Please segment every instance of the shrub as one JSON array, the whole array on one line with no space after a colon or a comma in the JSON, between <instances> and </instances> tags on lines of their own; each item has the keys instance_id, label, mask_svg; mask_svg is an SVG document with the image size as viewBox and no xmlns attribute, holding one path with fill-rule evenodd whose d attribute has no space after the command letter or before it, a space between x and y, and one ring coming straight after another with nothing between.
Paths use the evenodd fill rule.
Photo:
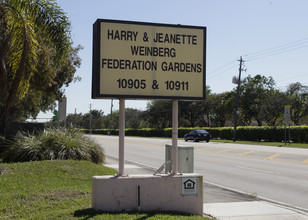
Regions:
<instances>
[{"instance_id":1,"label":"shrub","mask_svg":"<svg viewBox=\"0 0 308 220\"><path fill-rule=\"evenodd\" d=\"M2 154L3 162L22 162L29 161L52 160L60 159L65 160L69 159L78 160L84 160L91 161L98 164L103 163L105 158L103 149L97 144L92 140L76 129L72 129L64 130L59 129L57 130L50 130L40 133L36 136L32 134L28 133L22 133L22 137L16 138L15 142L11 142L10 146Z\"/></svg>"},{"instance_id":2,"label":"shrub","mask_svg":"<svg viewBox=\"0 0 308 220\"><path fill-rule=\"evenodd\" d=\"M284 140L285 129L284 126L264 126L260 127L256 126L238 126L236 132L236 139L244 141L268 141L283 142ZM185 134L189 132L194 129L202 129L206 130L212 134L213 139L220 139L233 140L234 127L196 127L194 128L178 128L178 137L183 138ZM156 129L151 128L135 129L129 129L129 128L125 130L125 136L155 137L172 137L172 128ZM291 126L291 141L298 143L308 143L308 126ZM95 129L97 130L92 130L92 134L108 134L109 130L107 129ZM111 135L118 135L118 129L111 131ZM84 133L89 133L89 130L84 129Z\"/></svg>"}]
</instances>

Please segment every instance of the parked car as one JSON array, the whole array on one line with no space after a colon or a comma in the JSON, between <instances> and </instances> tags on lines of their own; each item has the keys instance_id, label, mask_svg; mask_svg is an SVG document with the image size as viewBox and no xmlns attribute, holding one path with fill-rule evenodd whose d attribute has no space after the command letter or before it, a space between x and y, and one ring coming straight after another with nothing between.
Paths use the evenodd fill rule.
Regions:
<instances>
[{"instance_id":1,"label":"parked car","mask_svg":"<svg viewBox=\"0 0 308 220\"><path fill-rule=\"evenodd\" d=\"M192 140L195 142L202 141L210 142L209 141L211 137L211 135L208 131L204 130L192 130L192 131L184 135L184 139L185 141Z\"/></svg>"}]
</instances>

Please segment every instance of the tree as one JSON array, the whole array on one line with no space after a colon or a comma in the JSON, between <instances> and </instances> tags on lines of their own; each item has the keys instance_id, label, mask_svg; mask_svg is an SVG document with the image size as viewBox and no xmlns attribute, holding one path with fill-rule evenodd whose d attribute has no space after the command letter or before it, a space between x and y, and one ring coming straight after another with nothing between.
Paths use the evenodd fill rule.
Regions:
<instances>
[{"instance_id":1,"label":"tree","mask_svg":"<svg viewBox=\"0 0 308 220\"><path fill-rule=\"evenodd\" d=\"M275 83L272 77L267 78L267 77L259 75L252 77L250 75L244 79L244 83L241 86L240 91L240 106L244 121L248 124L251 124L252 119L256 119L258 126L262 126L262 124L265 112L264 107L265 109L265 100L268 95L274 90Z\"/></svg>"},{"instance_id":2,"label":"tree","mask_svg":"<svg viewBox=\"0 0 308 220\"><path fill-rule=\"evenodd\" d=\"M91 113L85 114L85 116L88 120L88 123L91 119L91 129L101 129L103 127L104 123L104 112L101 110L96 110L94 109L89 112ZM88 124L90 124L89 122Z\"/></svg>"},{"instance_id":3,"label":"tree","mask_svg":"<svg viewBox=\"0 0 308 220\"><path fill-rule=\"evenodd\" d=\"M147 120L150 127L157 128L161 128L172 127L172 102L168 100L152 100L154 101L150 101L147 105L146 116L147 114Z\"/></svg>"},{"instance_id":4,"label":"tree","mask_svg":"<svg viewBox=\"0 0 308 220\"><path fill-rule=\"evenodd\" d=\"M66 117L66 125L69 127L79 128L83 128L82 125L82 113L76 114L77 113L73 114L68 114Z\"/></svg>"},{"instance_id":5,"label":"tree","mask_svg":"<svg viewBox=\"0 0 308 220\"><path fill-rule=\"evenodd\" d=\"M288 97L288 102L287 104L291 105L291 119L294 123L295 125L299 125L301 120L302 119L306 116L308 115L308 87L301 84L302 83L296 82L298 83L293 83L289 85L287 90L286 93Z\"/></svg>"},{"instance_id":6,"label":"tree","mask_svg":"<svg viewBox=\"0 0 308 220\"><path fill-rule=\"evenodd\" d=\"M56 99L60 99L63 92L61 89L63 85L67 85L73 80L73 76L80 63L80 60L77 55L80 48L73 48L70 36L70 24L68 19L64 12L59 8L55 1L33 0L0 0L0 87L0 119L1 125L0 132L4 132L4 127L17 115L25 117L30 115L37 115L40 109L46 110L51 107ZM18 115L22 107L26 106L27 110Z\"/></svg>"},{"instance_id":7,"label":"tree","mask_svg":"<svg viewBox=\"0 0 308 220\"><path fill-rule=\"evenodd\" d=\"M203 103L199 101L199 102L194 101L196 102L181 101L180 103L179 101L179 118L183 118L190 122L190 127L195 127L197 124L202 118L204 110L203 107Z\"/></svg>"},{"instance_id":8,"label":"tree","mask_svg":"<svg viewBox=\"0 0 308 220\"><path fill-rule=\"evenodd\" d=\"M285 93L278 90L272 90L264 97L263 119L269 127L270 126L274 126L281 125L283 121L284 105L288 104L286 103L287 97Z\"/></svg>"},{"instance_id":9,"label":"tree","mask_svg":"<svg viewBox=\"0 0 308 220\"><path fill-rule=\"evenodd\" d=\"M215 127L224 127L226 123L227 120L232 118L234 111L234 94L231 92L224 92L226 93L216 94L209 95L208 102L210 106L210 114L211 120Z\"/></svg>"},{"instance_id":10,"label":"tree","mask_svg":"<svg viewBox=\"0 0 308 220\"><path fill-rule=\"evenodd\" d=\"M125 111L125 116L126 120L125 125L126 128L136 128L134 129L140 128L140 126L142 123L144 117L144 113L141 111L136 109L130 108L126 108Z\"/></svg>"}]
</instances>

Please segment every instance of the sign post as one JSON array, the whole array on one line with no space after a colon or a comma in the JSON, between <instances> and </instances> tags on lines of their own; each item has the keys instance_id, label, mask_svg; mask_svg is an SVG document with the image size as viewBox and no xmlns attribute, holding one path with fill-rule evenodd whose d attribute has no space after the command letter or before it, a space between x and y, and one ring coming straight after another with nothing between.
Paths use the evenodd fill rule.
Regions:
<instances>
[{"instance_id":1,"label":"sign post","mask_svg":"<svg viewBox=\"0 0 308 220\"><path fill-rule=\"evenodd\" d=\"M177 174L178 172L178 100L173 100L172 111L172 174Z\"/></svg>"},{"instance_id":2,"label":"sign post","mask_svg":"<svg viewBox=\"0 0 308 220\"><path fill-rule=\"evenodd\" d=\"M122 97L119 101L119 109L120 113L119 118L119 176L123 176L124 174L124 148L125 130L125 101Z\"/></svg>"}]
</instances>

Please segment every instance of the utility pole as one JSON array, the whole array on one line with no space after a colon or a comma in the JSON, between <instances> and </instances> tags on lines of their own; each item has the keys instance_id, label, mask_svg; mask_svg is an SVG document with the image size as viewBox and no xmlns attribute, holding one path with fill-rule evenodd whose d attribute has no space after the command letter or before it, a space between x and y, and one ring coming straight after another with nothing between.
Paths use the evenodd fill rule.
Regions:
<instances>
[{"instance_id":1,"label":"utility pole","mask_svg":"<svg viewBox=\"0 0 308 220\"><path fill-rule=\"evenodd\" d=\"M239 97L240 92L241 76L241 72L246 70L244 70L243 71L242 66L245 61L244 62L241 56L239 61L238 59L239 63L240 61L239 73L238 84L237 88L236 103L236 107L234 117L234 125L233 138L233 142L237 141L236 140L236 131L237 127L238 113Z\"/></svg>"}]
</instances>

